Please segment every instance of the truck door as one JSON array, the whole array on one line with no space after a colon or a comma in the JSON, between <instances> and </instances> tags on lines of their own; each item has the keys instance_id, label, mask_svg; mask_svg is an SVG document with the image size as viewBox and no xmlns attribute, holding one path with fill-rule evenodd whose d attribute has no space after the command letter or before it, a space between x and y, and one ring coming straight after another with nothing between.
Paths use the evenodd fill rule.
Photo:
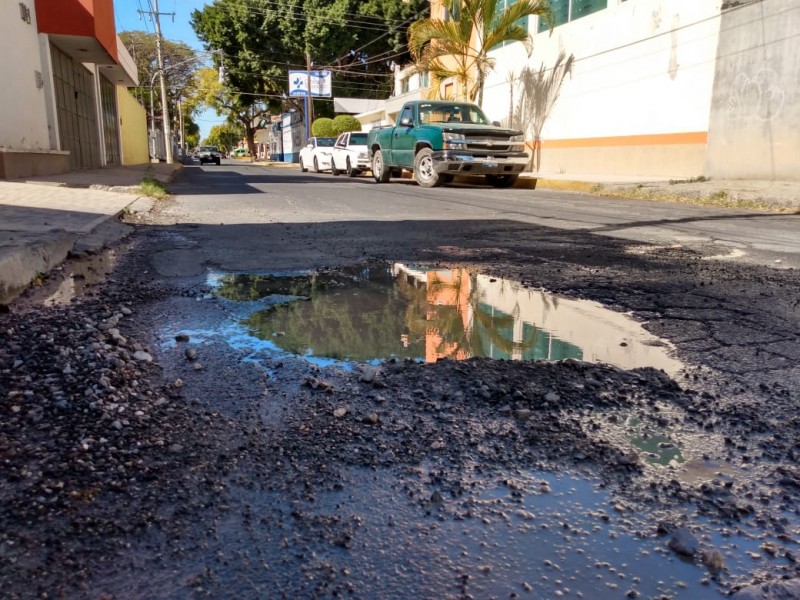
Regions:
<instances>
[{"instance_id":1,"label":"truck door","mask_svg":"<svg viewBox=\"0 0 800 600\"><path fill-rule=\"evenodd\" d=\"M392 152L391 163L400 166L408 168L413 168L414 158L413 154L415 137L412 132L414 126L419 124L414 119L413 106L404 106L398 119L397 124L392 133ZM408 121L412 125L401 125L401 123Z\"/></svg>"}]
</instances>

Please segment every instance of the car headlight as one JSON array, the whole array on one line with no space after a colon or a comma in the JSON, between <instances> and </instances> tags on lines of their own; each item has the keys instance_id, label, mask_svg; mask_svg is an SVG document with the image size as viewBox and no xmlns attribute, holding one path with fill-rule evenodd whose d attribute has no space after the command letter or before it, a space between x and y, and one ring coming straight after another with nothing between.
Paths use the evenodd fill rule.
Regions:
<instances>
[{"instance_id":1,"label":"car headlight","mask_svg":"<svg viewBox=\"0 0 800 600\"><path fill-rule=\"evenodd\" d=\"M465 146L465 138L464 134L458 133L447 132L443 132L443 143L444 149L463 149Z\"/></svg>"},{"instance_id":2,"label":"car headlight","mask_svg":"<svg viewBox=\"0 0 800 600\"><path fill-rule=\"evenodd\" d=\"M359 152L358 157L360 159L367 159L367 157L368 157L366 152Z\"/></svg>"},{"instance_id":3,"label":"car headlight","mask_svg":"<svg viewBox=\"0 0 800 600\"><path fill-rule=\"evenodd\" d=\"M509 141L513 143L524 143L525 141L525 137L522 133L518 135L514 135L509 138Z\"/></svg>"}]
</instances>

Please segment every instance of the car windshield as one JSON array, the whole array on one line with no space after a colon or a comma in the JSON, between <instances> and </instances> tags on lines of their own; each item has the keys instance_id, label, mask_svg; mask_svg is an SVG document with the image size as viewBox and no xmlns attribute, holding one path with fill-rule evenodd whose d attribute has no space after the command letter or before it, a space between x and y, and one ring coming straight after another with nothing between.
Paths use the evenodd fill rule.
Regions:
<instances>
[{"instance_id":1,"label":"car windshield","mask_svg":"<svg viewBox=\"0 0 800 600\"><path fill-rule=\"evenodd\" d=\"M419 106L419 115L421 124L434 123L459 123L482 124L488 124L489 122L483 113L476 105L455 103L426 103Z\"/></svg>"},{"instance_id":2,"label":"car windshield","mask_svg":"<svg viewBox=\"0 0 800 600\"><path fill-rule=\"evenodd\" d=\"M335 142L335 138L316 138L316 145L319 147L331 147L333 146Z\"/></svg>"},{"instance_id":3,"label":"car windshield","mask_svg":"<svg viewBox=\"0 0 800 600\"><path fill-rule=\"evenodd\" d=\"M213 146L203 146L202 148L201 146L201 151L208 152L214 152L218 151L217 147Z\"/></svg>"},{"instance_id":4,"label":"car windshield","mask_svg":"<svg viewBox=\"0 0 800 600\"><path fill-rule=\"evenodd\" d=\"M367 133L354 133L350 135L349 145L366 145L367 141Z\"/></svg>"}]
</instances>

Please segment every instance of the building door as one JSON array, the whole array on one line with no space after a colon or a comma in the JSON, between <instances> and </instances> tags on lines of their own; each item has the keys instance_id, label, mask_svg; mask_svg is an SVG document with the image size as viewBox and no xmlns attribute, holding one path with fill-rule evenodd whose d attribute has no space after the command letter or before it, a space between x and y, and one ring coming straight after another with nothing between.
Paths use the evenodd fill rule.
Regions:
<instances>
[{"instance_id":1,"label":"building door","mask_svg":"<svg viewBox=\"0 0 800 600\"><path fill-rule=\"evenodd\" d=\"M100 81L101 107L103 126L103 139L107 165L116 165L120 164L120 144L116 95L116 87L101 74Z\"/></svg>"},{"instance_id":2,"label":"building door","mask_svg":"<svg viewBox=\"0 0 800 600\"><path fill-rule=\"evenodd\" d=\"M100 166L100 152L98 131L97 114L94 96L93 78L91 72L55 46L51 44L51 50L57 113L61 150L70 151L70 169L96 168Z\"/></svg>"}]
</instances>

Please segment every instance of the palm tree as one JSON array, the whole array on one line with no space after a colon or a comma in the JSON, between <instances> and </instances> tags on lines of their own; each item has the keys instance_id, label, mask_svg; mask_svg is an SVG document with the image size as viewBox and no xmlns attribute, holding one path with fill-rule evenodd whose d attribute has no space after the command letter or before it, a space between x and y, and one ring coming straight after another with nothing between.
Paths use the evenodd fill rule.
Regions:
<instances>
[{"instance_id":1,"label":"palm tree","mask_svg":"<svg viewBox=\"0 0 800 600\"><path fill-rule=\"evenodd\" d=\"M514 41L522 42L530 56L532 49L532 39L520 21L534 15L544 18L552 24L551 12L547 0L519 0L502 8L506 0L442 0L450 15L459 15L456 20L422 19L412 24L409 30L409 51L421 69L429 71L435 83L454 76L458 83L460 92L467 100L482 103L485 80L495 61L487 55L491 49L505 42Z\"/></svg>"}]
</instances>

